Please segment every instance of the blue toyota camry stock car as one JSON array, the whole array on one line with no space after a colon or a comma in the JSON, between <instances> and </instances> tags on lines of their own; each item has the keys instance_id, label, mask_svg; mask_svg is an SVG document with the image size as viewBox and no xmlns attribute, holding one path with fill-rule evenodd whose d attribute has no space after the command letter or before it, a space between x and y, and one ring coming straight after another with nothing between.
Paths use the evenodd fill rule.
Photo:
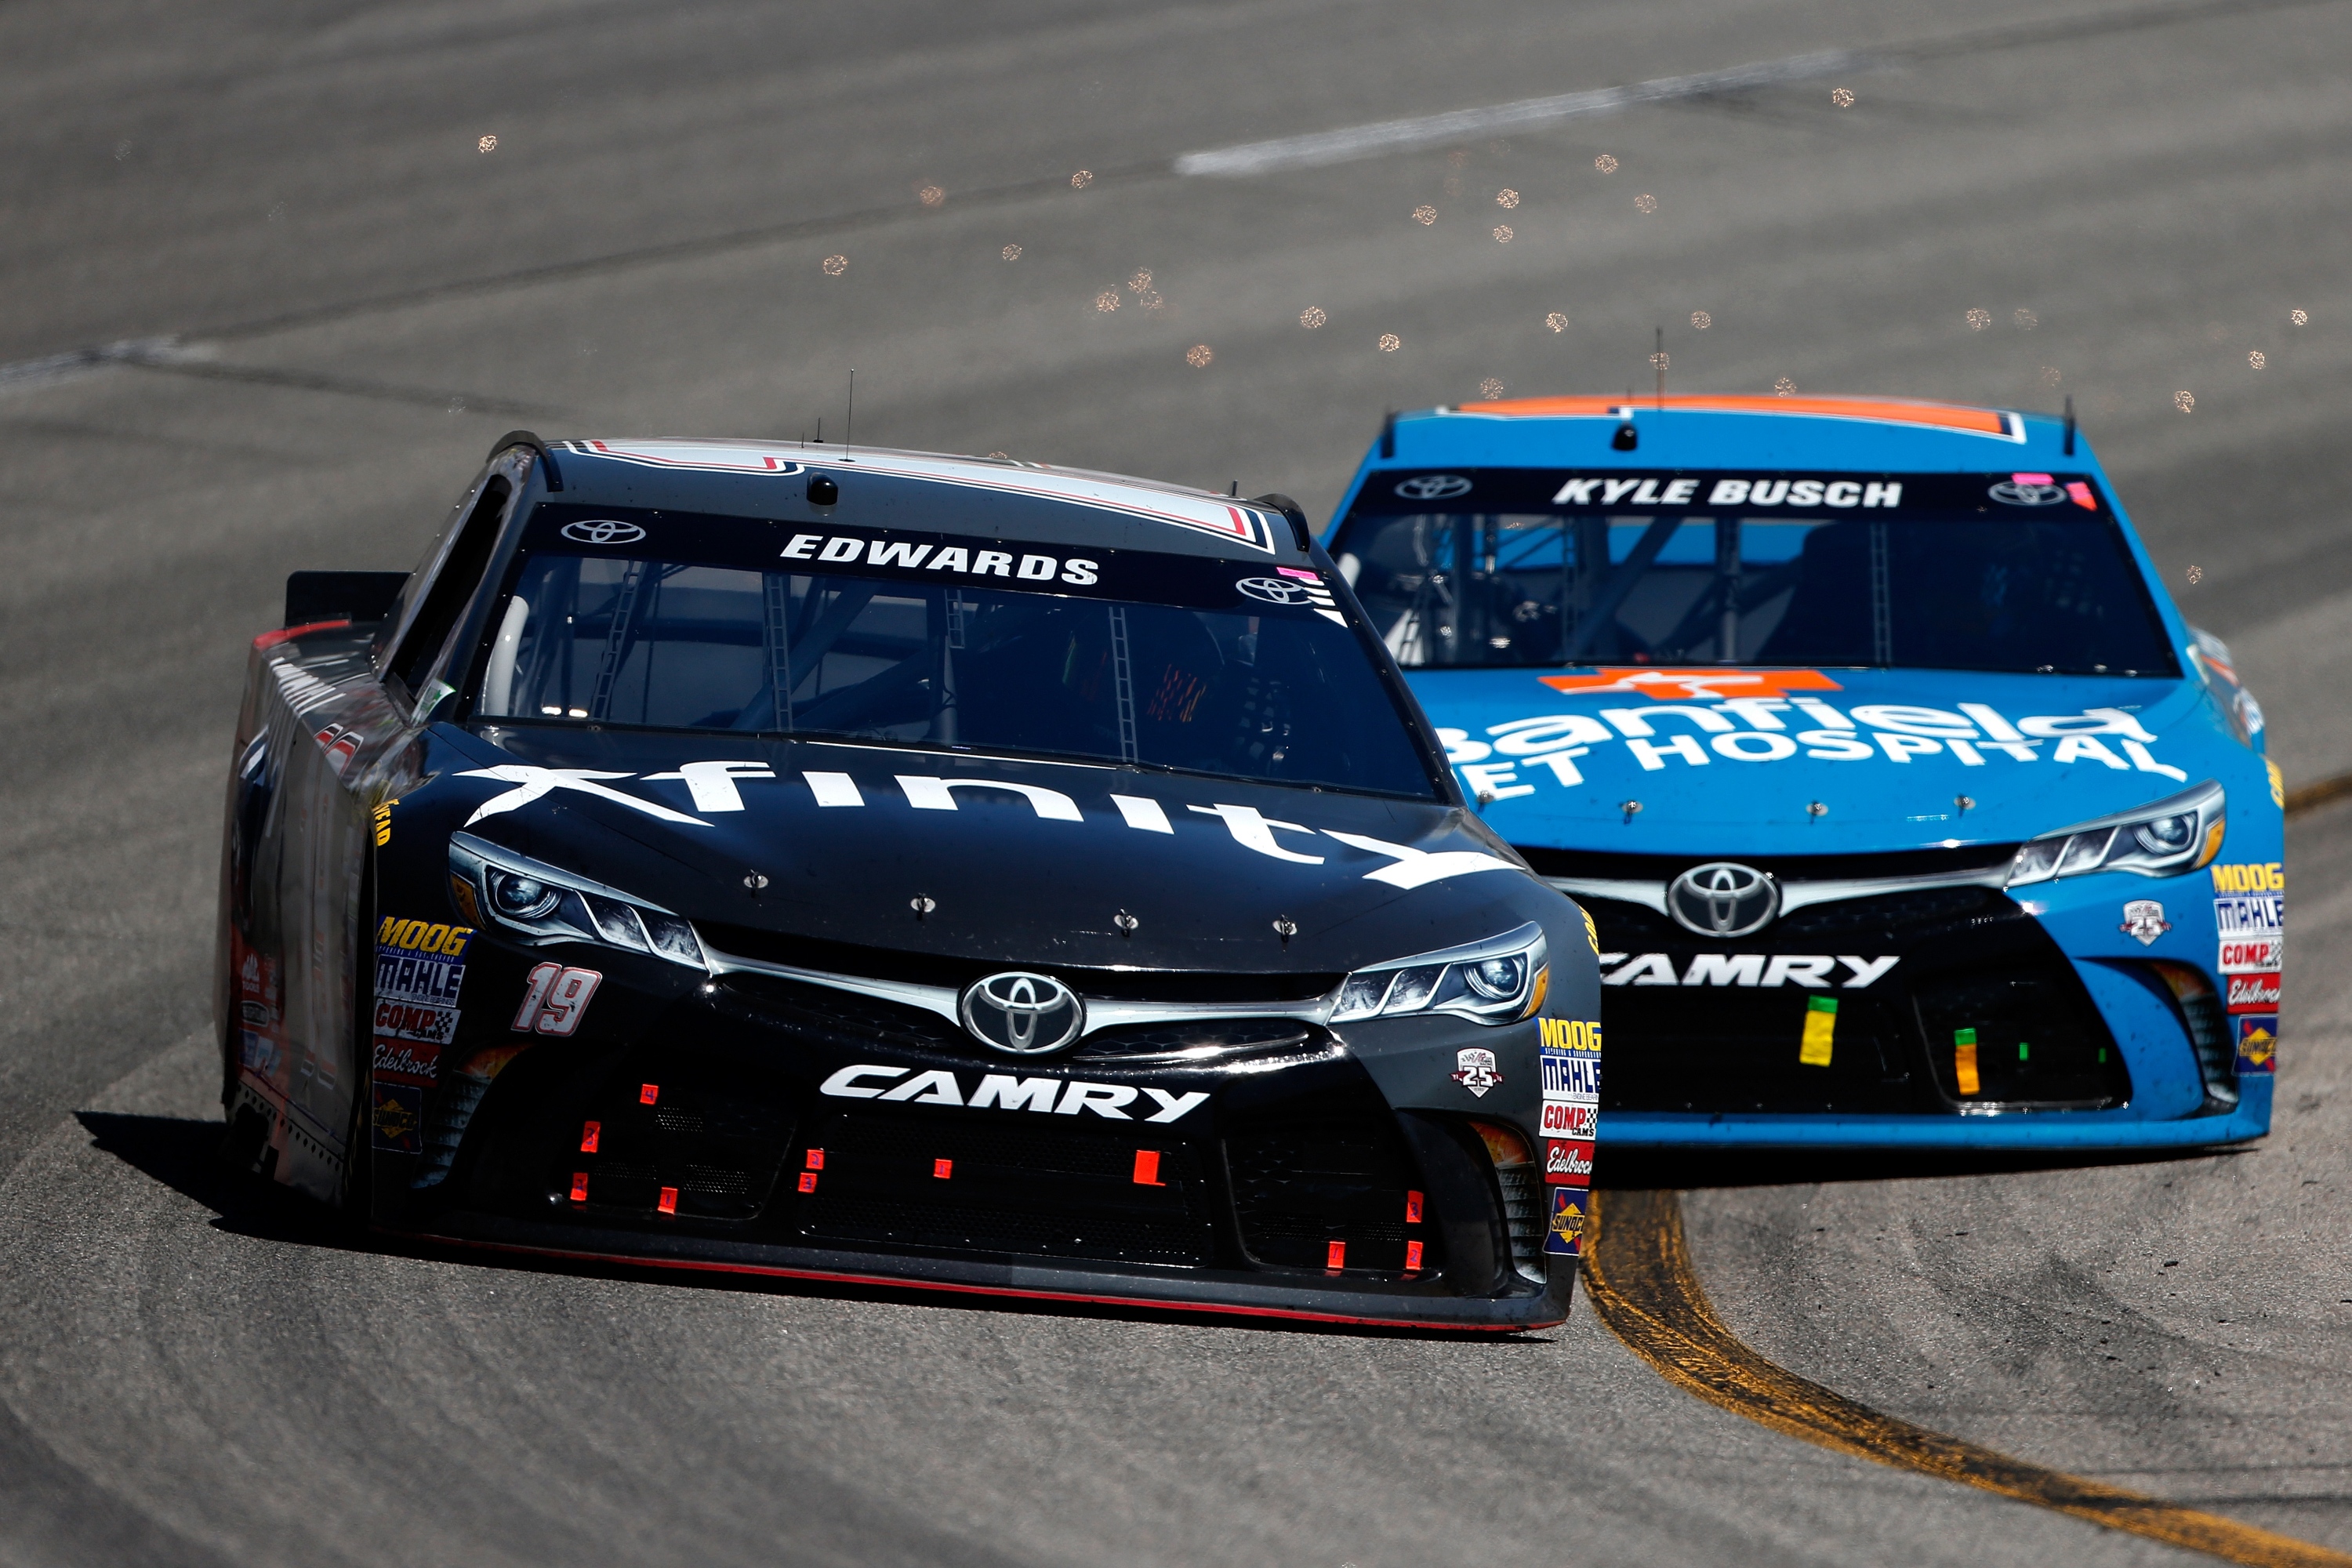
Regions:
<instances>
[{"instance_id":1,"label":"blue toyota camry stock car","mask_svg":"<svg viewBox=\"0 0 2352 1568\"><path fill-rule=\"evenodd\" d=\"M2212 1144L2265 1133L2271 1114L2283 959L2283 785L2263 752L2263 716L2220 641L2185 623L2072 419L1886 399L1679 396L1639 404L1573 396L1443 407L1391 418L1347 492L1328 545L1438 729L1462 782L1494 826L1597 921L1603 970L1603 1142L1629 1146L2124 1147Z\"/></svg>"}]
</instances>

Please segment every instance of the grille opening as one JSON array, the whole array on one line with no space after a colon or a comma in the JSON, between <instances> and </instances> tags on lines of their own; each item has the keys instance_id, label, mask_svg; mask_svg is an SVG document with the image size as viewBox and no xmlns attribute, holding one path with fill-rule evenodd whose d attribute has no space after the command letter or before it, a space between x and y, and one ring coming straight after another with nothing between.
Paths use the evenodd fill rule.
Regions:
<instances>
[{"instance_id":1,"label":"grille opening","mask_svg":"<svg viewBox=\"0 0 2352 1568\"><path fill-rule=\"evenodd\" d=\"M2159 961L2150 963L2174 1001L2196 1056L2210 1110L2234 1109L2240 1100L2235 1048L2221 1000L2203 973L2192 965Z\"/></svg>"},{"instance_id":2,"label":"grille opening","mask_svg":"<svg viewBox=\"0 0 2352 1568\"><path fill-rule=\"evenodd\" d=\"M1601 1109L1796 1113L1830 1110L1902 1112L1923 1109L1908 1067L1910 1026L1894 998L1864 992L1706 985L1612 988L1604 992L1604 1025L1610 1047L1602 1082ZM1804 1060L1809 1017L1815 994L1836 1000L1826 1064Z\"/></svg>"},{"instance_id":3,"label":"grille opening","mask_svg":"<svg viewBox=\"0 0 2352 1568\"><path fill-rule=\"evenodd\" d=\"M1526 1141L1514 1129L1482 1121L1471 1123L1486 1145L1500 1191L1513 1267L1524 1277L1541 1284L1548 1279L1543 1248L1549 1223L1548 1195L1540 1169Z\"/></svg>"},{"instance_id":4,"label":"grille opening","mask_svg":"<svg viewBox=\"0 0 2352 1568\"><path fill-rule=\"evenodd\" d=\"M806 1145L824 1151L821 1173L805 1194L793 1193L787 1224L809 1239L1173 1266L1204 1266L1213 1260L1213 1235L1210 1197L1194 1148L1156 1128L1098 1133L1071 1128L846 1112L813 1126Z\"/></svg>"},{"instance_id":5,"label":"grille opening","mask_svg":"<svg viewBox=\"0 0 2352 1568\"><path fill-rule=\"evenodd\" d=\"M604 1078L589 1100L580 1124L565 1126L547 1170L547 1192L578 1212L612 1217L652 1215L736 1224L755 1219L767 1204L793 1137L794 1118L785 1100L745 1073L643 1051L631 1054ZM659 1083L656 1103L644 1103L642 1084ZM596 1123L593 1151L582 1148L589 1121ZM664 1192L675 1192L675 1203L664 1207Z\"/></svg>"},{"instance_id":6,"label":"grille opening","mask_svg":"<svg viewBox=\"0 0 2352 1568\"><path fill-rule=\"evenodd\" d=\"M2122 1104L2130 1088L2119 1050L2071 971L2039 963L1914 977L1912 989L1935 1082L1947 1099L1958 1105L2032 1105L2088 1109Z\"/></svg>"},{"instance_id":7,"label":"grille opening","mask_svg":"<svg viewBox=\"0 0 2352 1568\"><path fill-rule=\"evenodd\" d=\"M1269 1268L1331 1273L1334 1255L1343 1258L1338 1273L1400 1277L1408 1270L1408 1242L1423 1243L1418 1276L1435 1271L1436 1227L1412 1198L1422 1184L1390 1114L1366 1108L1352 1115L1284 1121L1238 1130L1225 1140L1224 1155L1243 1247L1252 1261Z\"/></svg>"}]
</instances>

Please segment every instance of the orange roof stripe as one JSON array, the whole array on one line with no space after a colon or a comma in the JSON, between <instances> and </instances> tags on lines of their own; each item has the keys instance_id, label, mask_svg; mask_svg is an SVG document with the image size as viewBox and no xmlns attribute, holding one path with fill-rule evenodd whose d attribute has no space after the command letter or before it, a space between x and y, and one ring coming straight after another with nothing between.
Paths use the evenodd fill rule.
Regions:
<instances>
[{"instance_id":1,"label":"orange roof stripe","mask_svg":"<svg viewBox=\"0 0 2352 1568\"><path fill-rule=\"evenodd\" d=\"M1758 395L1668 395L1663 405L1675 411L1771 414L1841 417L1942 427L1995 436L2010 434L2003 414L1992 410L1909 400L1835 396L1786 396ZM1534 417L1614 417L1622 408L1658 407L1657 399L1601 396L1554 396L1470 403L1457 405L1462 413Z\"/></svg>"}]
</instances>

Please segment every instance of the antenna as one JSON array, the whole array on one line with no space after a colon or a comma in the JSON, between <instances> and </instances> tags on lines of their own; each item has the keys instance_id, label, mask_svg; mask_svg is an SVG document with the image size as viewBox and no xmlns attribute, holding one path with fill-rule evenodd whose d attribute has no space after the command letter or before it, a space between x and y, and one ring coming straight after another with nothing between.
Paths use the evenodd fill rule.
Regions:
<instances>
[{"instance_id":1,"label":"antenna","mask_svg":"<svg viewBox=\"0 0 2352 1568\"><path fill-rule=\"evenodd\" d=\"M849 369L848 399L848 416L843 445L845 452L852 444L854 434L855 366Z\"/></svg>"},{"instance_id":2,"label":"antenna","mask_svg":"<svg viewBox=\"0 0 2352 1568\"><path fill-rule=\"evenodd\" d=\"M2076 435L2076 423L2074 396L2068 394L2064 400L2064 414L2063 455L2071 457L2075 455Z\"/></svg>"},{"instance_id":3,"label":"antenna","mask_svg":"<svg viewBox=\"0 0 2352 1568\"><path fill-rule=\"evenodd\" d=\"M815 444L823 444L822 427L823 424L822 416L818 416L816 424Z\"/></svg>"},{"instance_id":4,"label":"antenna","mask_svg":"<svg viewBox=\"0 0 2352 1568\"><path fill-rule=\"evenodd\" d=\"M1238 482L1237 479L1231 481L1229 489L1229 497L1237 498L1238 494Z\"/></svg>"},{"instance_id":5,"label":"antenna","mask_svg":"<svg viewBox=\"0 0 2352 1568\"><path fill-rule=\"evenodd\" d=\"M1663 343L1663 326L1655 327L1654 348L1652 361L1655 373L1655 405L1662 411L1666 375L1666 363Z\"/></svg>"}]
</instances>

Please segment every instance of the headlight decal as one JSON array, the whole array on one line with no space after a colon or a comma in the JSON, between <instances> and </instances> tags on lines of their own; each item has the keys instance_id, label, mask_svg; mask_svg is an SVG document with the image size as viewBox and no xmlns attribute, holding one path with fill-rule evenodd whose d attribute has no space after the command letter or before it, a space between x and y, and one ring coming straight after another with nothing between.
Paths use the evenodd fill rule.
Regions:
<instances>
[{"instance_id":1,"label":"headlight decal","mask_svg":"<svg viewBox=\"0 0 2352 1568\"><path fill-rule=\"evenodd\" d=\"M448 851L452 889L461 908L478 912L531 945L575 940L656 957L700 970L709 966L690 923L672 911L603 884L462 832L451 836Z\"/></svg>"},{"instance_id":2,"label":"headlight decal","mask_svg":"<svg viewBox=\"0 0 2352 1568\"><path fill-rule=\"evenodd\" d=\"M1329 1020L1336 1025L1372 1018L1437 1013L1452 1014L1492 1026L1526 1019L1540 1005L1549 987L1546 939L1540 925L1531 921L1510 932L1479 942L1372 965L1350 974L1343 984Z\"/></svg>"},{"instance_id":3,"label":"headlight decal","mask_svg":"<svg viewBox=\"0 0 2352 1568\"><path fill-rule=\"evenodd\" d=\"M2039 837L2020 847L2006 885L2015 887L2102 871L2125 871L2149 877L2171 876L2204 868L2218 854L2226 830L2226 795L2219 782L2210 781L2151 805Z\"/></svg>"}]
</instances>

